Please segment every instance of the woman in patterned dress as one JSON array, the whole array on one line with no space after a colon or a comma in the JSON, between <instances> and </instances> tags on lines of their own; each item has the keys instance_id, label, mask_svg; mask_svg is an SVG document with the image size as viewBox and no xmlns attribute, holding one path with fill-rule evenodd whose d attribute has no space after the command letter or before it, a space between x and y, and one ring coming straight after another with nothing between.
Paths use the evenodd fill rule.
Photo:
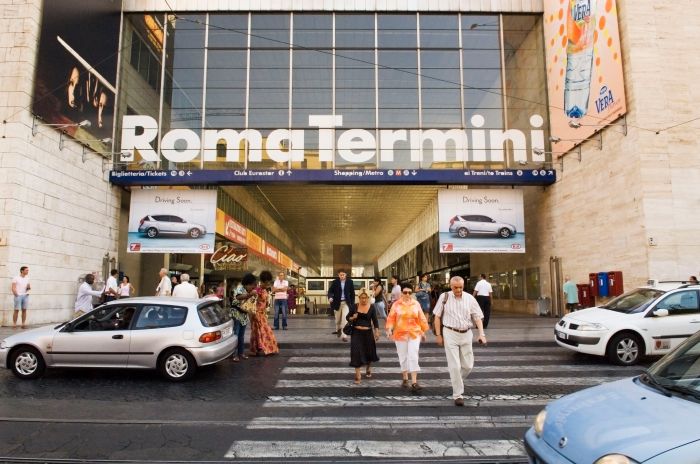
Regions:
<instances>
[{"instance_id":1,"label":"woman in patterned dress","mask_svg":"<svg viewBox=\"0 0 700 464\"><path fill-rule=\"evenodd\" d=\"M270 271L262 271L259 278L261 284L254 290L257 294L256 311L251 321L250 353L257 356L262 354L269 355L279 353L278 345L272 330L268 322L268 309L271 303L271 295L270 290L273 280L272 275Z\"/></svg>"}]
</instances>

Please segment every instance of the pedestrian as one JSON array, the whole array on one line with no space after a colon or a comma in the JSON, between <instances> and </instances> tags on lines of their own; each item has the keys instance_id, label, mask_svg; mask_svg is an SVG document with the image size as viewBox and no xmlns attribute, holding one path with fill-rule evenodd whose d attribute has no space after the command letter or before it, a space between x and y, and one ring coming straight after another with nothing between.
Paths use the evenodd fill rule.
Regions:
<instances>
[{"instance_id":1,"label":"pedestrian","mask_svg":"<svg viewBox=\"0 0 700 464\"><path fill-rule=\"evenodd\" d=\"M576 285L571 280L569 275L565 275L565 282L563 285L563 292L565 297L567 310L571 312L575 311L578 307L579 302L578 295L578 290Z\"/></svg>"},{"instance_id":2,"label":"pedestrian","mask_svg":"<svg viewBox=\"0 0 700 464\"><path fill-rule=\"evenodd\" d=\"M374 305L377 313L377 317L381 319L387 319L386 304L385 293L384 288L381 282L381 278L376 275L373 279L373 285Z\"/></svg>"},{"instance_id":3,"label":"pedestrian","mask_svg":"<svg viewBox=\"0 0 700 464\"><path fill-rule=\"evenodd\" d=\"M480 278L475 287L473 293L483 313L483 324L484 328L487 328L490 320L492 297L493 291L491 284L486 279L486 274L480 274Z\"/></svg>"},{"instance_id":4,"label":"pedestrian","mask_svg":"<svg viewBox=\"0 0 700 464\"><path fill-rule=\"evenodd\" d=\"M119 273L117 269L112 269L106 283L106 291L104 299L104 302L112 301L118 298L120 294L118 280L117 278Z\"/></svg>"},{"instance_id":5,"label":"pedestrian","mask_svg":"<svg viewBox=\"0 0 700 464\"><path fill-rule=\"evenodd\" d=\"M348 341L348 337L342 331L348 313L350 308L354 307L355 303L355 292L353 280L348 278L346 273L342 268L338 272L338 277L331 283L328 294L328 298L331 308L334 312L336 329L334 333L344 341Z\"/></svg>"},{"instance_id":6,"label":"pedestrian","mask_svg":"<svg viewBox=\"0 0 700 464\"><path fill-rule=\"evenodd\" d=\"M160 280L158 285L156 289L156 296L170 296L172 292L172 284L170 279L168 276L168 270L162 267L159 272Z\"/></svg>"},{"instance_id":7,"label":"pedestrian","mask_svg":"<svg viewBox=\"0 0 700 464\"><path fill-rule=\"evenodd\" d=\"M26 328L26 320L29 296L29 292L31 289L30 281L28 276L29 272L28 266L20 266L19 275L13 278L11 284L11 288L14 298L13 325L13 329L17 329L17 322L20 309L21 311L21 327L22 329Z\"/></svg>"},{"instance_id":8,"label":"pedestrian","mask_svg":"<svg viewBox=\"0 0 700 464\"><path fill-rule=\"evenodd\" d=\"M291 284L287 293L287 302L289 314L296 314L297 304L297 296L296 286L293 284Z\"/></svg>"},{"instance_id":9,"label":"pedestrian","mask_svg":"<svg viewBox=\"0 0 700 464\"><path fill-rule=\"evenodd\" d=\"M256 297L256 310L251 322L250 351L252 355L258 356L262 354L269 355L279 353L278 345L268 321L268 312L271 305L271 289L273 281L272 275L270 271L262 271L260 274L260 285L255 289Z\"/></svg>"},{"instance_id":10,"label":"pedestrian","mask_svg":"<svg viewBox=\"0 0 700 464\"><path fill-rule=\"evenodd\" d=\"M126 275L124 275L121 283L119 287L119 298L126 298L135 295L135 289L130 282L130 278Z\"/></svg>"},{"instance_id":11,"label":"pedestrian","mask_svg":"<svg viewBox=\"0 0 700 464\"><path fill-rule=\"evenodd\" d=\"M697 277L693 275L691 275L688 280L688 284L692 285L696 285L699 283Z\"/></svg>"},{"instance_id":12,"label":"pedestrian","mask_svg":"<svg viewBox=\"0 0 700 464\"><path fill-rule=\"evenodd\" d=\"M180 275L180 283L173 289L172 294L173 297L186 298L198 299L199 295L197 287L190 282L190 277L188 273L184 273Z\"/></svg>"},{"instance_id":13,"label":"pedestrian","mask_svg":"<svg viewBox=\"0 0 700 464\"><path fill-rule=\"evenodd\" d=\"M99 290L94 290L93 286L95 278L94 274L90 273L85 275L83 283L79 287L74 307L75 311L74 318L82 314L87 313L93 310L93 297L101 297L105 294L106 286Z\"/></svg>"},{"instance_id":14,"label":"pedestrian","mask_svg":"<svg viewBox=\"0 0 700 464\"><path fill-rule=\"evenodd\" d=\"M250 316L243 308L243 302L244 302L256 296L255 289L257 280L254 274L248 272L242 279L241 283L234 288L234 297L232 307L232 315L234 322L234 333L237 337L237 347L232 359L233 362L238 362L242 359L249 359L244 351L245 343L245 332L247 327L250 323Z\"/></svg>"},{"instance_id":15,"label":"pedestrian","mask_svg":"<svg viewBox=\"0 0 700 464\"><path fill-rule=\"evenodd\" d=\"M217 293L217 287L215 286L210 286L208 291L207 293L203 298L209 299L212 300L220 300L220 298Z\"/></svg>"},{"instance_id":16,"label":"pedestrian","mask_svg":"<svg viewBox=\"0 0 700 464\"><path fill-rule=\"evenodd\" d=\"M282 317L282 326L283 330L287 330L288 297L287 292L289 288L289 283L285 278L285 272L278 272L277 277L273 284L272 289L274 296L273 302L274 314L274 329L279 331L280 325L279 318L280 320L280 313Z\"/></svg>"},{"instance_id":17,"label":"pedestrian","mask_svg":"<svg viewBox=\"0 0 700 464\"><path fill-rule=\"evenodd\" d=\"M417 380L417 375L420 370L419 361L419 350L421 341L425 341L425 333L429 328L427 320L418 302L411 297L413 292L411 283L406 283L401 286L402 297L393 304L385 326L387 336L394 340L398 355L402 373L402 387L409 388L409 373L410 375L410 387L412 392L417 392L422 389Z\"/></svg>"},{"instance_id":18,"label":"pedestrian","mask_svg":"<svg viewBox=\"0 0 700 464\"><path fill-rule=\"evenodd\" d=\"M174 289L180 283L177 276L176 275L172 275L170 279L171 281L171 294Z\"/></svg>"},{"instance_id":19,"label":"pedestrian","mask_svg":"<svg viewBox=\"0 0 700 464\"><path fill-rule=\"evenodd\" d=\"M218 298L222 300L224 299L225 295L225 281L221 281L215 289L215 293Z\"/></svg>"},{"instance_id":20,"label":"pedestrian","mask_svg":"<svg viewBox=\"0 0 700 464\"><path fill-rule=\"evenodd\" d=\"M426 273L420 276L420 280L416 286L415 291L415 296L427 318L430 312L431 307L430 304L430 296L431 286L428 281L429 275Z\"/></svg>"},{"instance_id":21,"label":"pedestrian","mask_svg":"<svg viewBox=\"0 0 700 464\"><path fill-rule=\"evenodd\" d=\"M360 384L362 376L361 373L361 367L366 366L365 375L368 379L372 377L371 367L371 363L380 361L376 351L376 343L379 338L379 329L377 315L376 306L369 303L370 299L369 293L363 289L359 294L359 304L350 309L346 320L352 325L352 330L350 346L350 366L355 367L355 384Z\"/></svg>"},{"instance_id":22,"label":"pedestrian","mask_svg":"<svg viewBox=\"0 0 700 464\"><path fill-rule=\"evenodd\" d=\"M399 283L399 278L397 275L393 275L390 279L391 289L390 299L389 304L387 310L387 315L391 311L392 305L401 298L402 294L401 286Z\"/></svg>"},{"instance_id":23,"label":"pedestrian","mask_svg":"<svg viewBox=\"0 0 700 464\"><path fill-rule=\"evenodd\" d=\"M483 313L476 299L464 291L464 280L458 276L450 278L451 291L442 294L433 310L435 318L435 327L438 346L444 346L452 388L454 404L458 406L463 406L464 383L463 378L467 377L473 368L474 362L472 344L473 336L472 329L475 325L479 332L478 342L486 345L486 337L482 321Z\"/></svg>"}]
</instances>

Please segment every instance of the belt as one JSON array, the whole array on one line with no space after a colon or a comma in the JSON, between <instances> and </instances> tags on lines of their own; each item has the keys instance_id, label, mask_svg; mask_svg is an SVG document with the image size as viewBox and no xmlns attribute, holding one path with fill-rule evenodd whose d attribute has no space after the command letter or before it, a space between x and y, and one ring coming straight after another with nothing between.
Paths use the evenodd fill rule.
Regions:
<instances>
[{"instance_id":1,"label":"belt","mask_svg":"<svg viewBox=\"0 0 700 464\"><path fill-rule=\"evenodd\" d=\"M470 328L468 328L463 330L447 326L443 325L444 328L460 333L465 333L472 329Z\"/></svg>"}]
</instances>

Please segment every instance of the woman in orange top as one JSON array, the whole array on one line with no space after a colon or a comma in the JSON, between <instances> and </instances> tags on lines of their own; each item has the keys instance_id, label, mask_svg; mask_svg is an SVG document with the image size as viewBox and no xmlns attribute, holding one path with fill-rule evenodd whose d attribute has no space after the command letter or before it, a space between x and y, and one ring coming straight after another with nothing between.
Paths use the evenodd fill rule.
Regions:
<instances>
[{"instance_id":1,"label":"woman in orange top","mask_svg":"<svg viewBox=\"0 0 700 464\"><path fill-rule=\"evenodd\" d=\"M385 326L387 336L395 341L402 372L402 387L409 387L409 371L411 376L410 388L415 393L422 389L417 382L417 373L421 370L418 363L420 342L425 340L425 333L429 328L428 323L420 305L412 296L412 284L402 284L402 296L393 305Z\"/></svg>"}]
</instances>

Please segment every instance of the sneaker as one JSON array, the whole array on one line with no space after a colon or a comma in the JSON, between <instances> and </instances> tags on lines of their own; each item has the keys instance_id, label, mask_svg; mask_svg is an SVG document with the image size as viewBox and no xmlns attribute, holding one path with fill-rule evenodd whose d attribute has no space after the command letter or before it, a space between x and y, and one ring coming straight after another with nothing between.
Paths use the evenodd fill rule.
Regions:
<instances>
[{"instance_id":1,"label":"sneaker","mask_svg":"<svg viewBox=\"0 0 700 464\"><path fill-rule=\"evenodd\" d=\"M455 399L454 402L455 406L460 406L458 407L464 406L464 401L462 397Z\"/></svg>"}]
</instances>

